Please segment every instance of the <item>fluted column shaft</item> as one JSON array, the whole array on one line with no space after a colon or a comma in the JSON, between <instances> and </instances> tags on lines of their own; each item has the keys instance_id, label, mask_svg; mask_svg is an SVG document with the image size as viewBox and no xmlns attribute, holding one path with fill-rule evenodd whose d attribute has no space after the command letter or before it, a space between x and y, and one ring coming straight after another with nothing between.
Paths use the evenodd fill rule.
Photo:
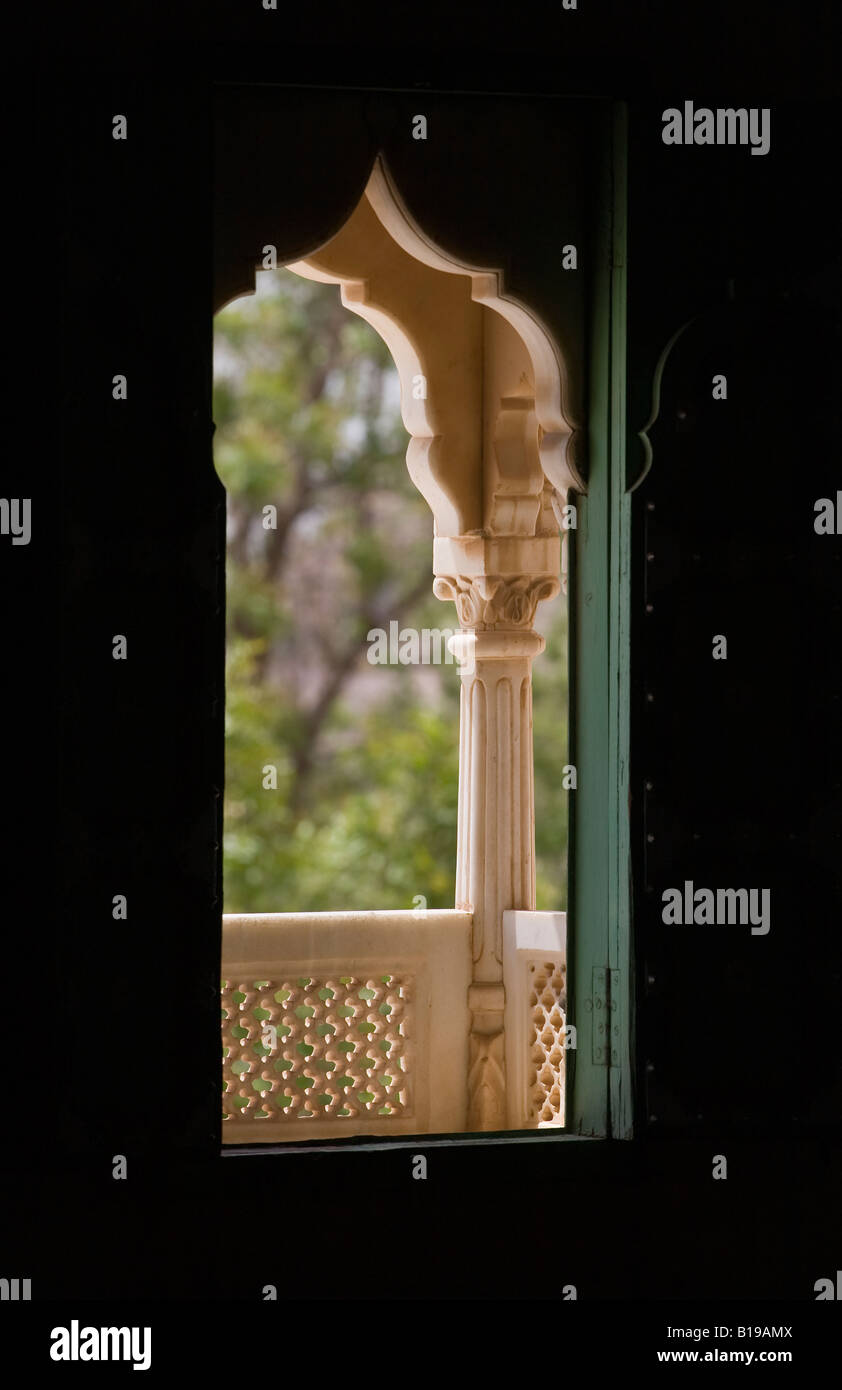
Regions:
<instances>
[{"instance_id":1,"label":"fluted column shaft","mask_svg":"<svg viewBox=\"0 0 842 1390\"><path fill-rule=\"evenodd\" d=\"M506 909L535 909L535 849L531 671L533 658L544 649L544 639L531 628L538 600L558 591L558 577L514 578L479 576L471 580L437 579L435 589L440 598L455 597L463 629L450 643L461 665L461 696L456 907L473 912L473 980L470 991L471 1029L468 1087L469 1128L479 1130L505 1129L507 1122L505 1067L502 921Z\"/></svg>"}]
</instances>

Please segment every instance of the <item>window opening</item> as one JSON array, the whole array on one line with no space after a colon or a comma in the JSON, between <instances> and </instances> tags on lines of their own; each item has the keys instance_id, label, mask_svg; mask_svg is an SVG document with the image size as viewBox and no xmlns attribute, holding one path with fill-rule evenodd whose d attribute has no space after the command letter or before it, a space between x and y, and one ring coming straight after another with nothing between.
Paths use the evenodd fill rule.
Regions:
<instances>
[{"instance_id":1,"label":"window opening","mask_svg":"<svg viewBox=\"0 0 842 1390\"><path fill-rule=\"evenodd\" d=\"M566 759L566 602L539 603L558 590L559 525L576 514L557 485L573 453L536 324L515 307L491 316L478 300L495 301L493 277L439 265L439 254L427 246L419 268L459 310L464 362L448 389L443 365L455 335L389 317L375 299L389 297L389 266L375 290L330 261L354 260L354 219L378 230L388 255L404 269L408 256L383 230L384 206L407 220L378 165L363 203L333 243L308 260L257 275L257 293L220 311L215 340L215 459L228 495L228 592L223 1029L226 1141L559 1126L564 1118L564 1054L575 1041L565 1019L566 802L576 778ZM533 794L539 826L530 844ZM528 744L532 717L536 736L534 762ZM521 337L508 325L521 314Z\"/></svg>"}]
</instances>

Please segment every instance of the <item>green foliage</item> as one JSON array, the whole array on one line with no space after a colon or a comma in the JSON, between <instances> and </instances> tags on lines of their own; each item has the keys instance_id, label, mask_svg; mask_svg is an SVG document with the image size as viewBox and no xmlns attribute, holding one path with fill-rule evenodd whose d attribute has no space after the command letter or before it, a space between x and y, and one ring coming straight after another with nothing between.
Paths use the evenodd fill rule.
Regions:
<instances>
[{"instance_id":1,"label":"green foliage","mask_svg":"<svg viewBox=\"0 0 842 1390\"><path fill-rule=\"evenodd\" d=\"M408 477L396 374L385 346L369 326L342 307L337 289L280 271L258 275L258 293L229 305L216 319L214 408L216 468L226 488L228 511L224 904L226 912L408 908L422 894L430 907L452 906L455 871L458 747L458 674L456 668L369 667L365 659L367 631L395 620L414 628L456 627L454 610L431 597L431 513ZM561 789L567 677L564 603L555 603L547 650L535 667L536 806L539 908L564 905L567 796ZM266 767L276 768L276 790L263 787ZM276 508L277 526L266 525L266 507Z\"/></svg>"}]
</instances>

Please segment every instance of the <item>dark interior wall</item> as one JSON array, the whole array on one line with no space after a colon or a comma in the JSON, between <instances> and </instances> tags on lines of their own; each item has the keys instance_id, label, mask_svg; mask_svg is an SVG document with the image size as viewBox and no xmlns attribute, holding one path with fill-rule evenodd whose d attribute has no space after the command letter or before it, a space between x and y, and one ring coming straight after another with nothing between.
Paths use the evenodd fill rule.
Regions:
<instances>
[{"instance_id":1,"label":"dark interior wall","mask_svg":"<svg viewBox=\"0 0 842 1390\"><path fill-rule=\"evenodd\" d=\"M646 1126L654 1131L795 1136L838 1126L842 1094L835 1020L842 976L837 918L842 884L840 665L842 541L814 532L816 498L835 498L839 486L840 216L833 183L841 128L835 105L781 103L773 109L770 154L757 158L744 149L672 149L656 139L661 110L642 104L633 113L630 182L630 478L637 478L646 461L637 432L651 415L653 363L675 333L687 324L664 363L658 415L649 432L653 463L635 492L634 666L636 699L632 752L637 858L635 913L641 995L639 1078ZM670 926L661 921L663 891L687 881L698 887L764 887L770 890L771 930L753 936L748 927ZM728 660L713 660L713 637L728 637ZM713 399L713 377L726 375L727 400Z\"/></svg>"},{"instance_id":2,"label":"dark interior wall","mask_svg":"<svg viewBox=\"0 0 842 1390\"><path fill-rule=\"evenodd\" d=\"M115 1131L133 1148L189 1147L191 1153L210 1152L217 1045L213 1030L220 911L217 800L223 786L223 672L219 636L224 620L224 494L212 468L209 386L209 105L207 92L134 81L63 93L63 166L61 531L59 602L61 640L57 730L62 763L58 823L63 922L57 956L66 1042L55 1140L75 1150L112 1149ZM175 1133L156 1071L178 1037L180 1122ZM110 138L113 113L127 115L126 143ZM113 400L111 382L118 371L127 377L127 400ZM128 898L126 922L112 919L114 893ZM127 637L127 660L111 658L116 633ZM103 1026L112 1044L101 1048L95 1039Z\"/></svg>"},{"instance_id":3,"label":"dark interior wall","mask_svg":"<svg viewBox=\"0 0 842 1390\"><path fill-rule=\"evenodd\" d=\"M320 51L301 36L236 48L216 43L198 6L169 48L121 18L62 54L58 23L22 109L28 140L16 153L8 291L23 443L4 468L4 495L33 497L32 545L0 549L7 648L4 859L14 1043L2 1158L15 1199L3 1247L10 1273L33 1274L37 1297L257 1298L280 1264L267 1234L280 1213L299 1276L291 1297L555 1297L572 1281L582 1298L811 1298L814 1279L836 1270L839 946L839 544L812 532L813 501L838 487L838 262L831 179L839 138L830 107L800 103L773 111L773 152L668 150L660 142L660 110L695 94L667 79L654 37L686 55L688 35L652 27L627 50L582 9L579 61L559 16L542 44L523 32L452 50L371 48L354 63L355 83L421 89L453 111L448 86L630 97L629 434L646 423L656 361L673 331L695 316L667 362L650 472L635 493L632 808L638 997L639 1141L621 1146L500 1145L435 1151L435 1183L412 1183L406 1151L219 1160L218 1000L224 495L213 471L210 424L214 81L347 82L340 29ZM663 889L684 882L772 887L772 931L763 939L732 929L663 927L656 907ZM412 1256L375 1291L319 1282L321 1252L339 1206L381 1231L397 1226ZM751 41L709 6L691 36L721 80L744 78L727 101L750 103ZM819 94L828 64L825 17L765 82L775 99L809 76ZM403 109L397 96L353 99L367 113ZM549 178L534 220L558 203L564 178ZM712 1153L729 1155L729 1183L710 1182ZM711 401L712 372L728 374L729 401ZM110 140L113 113L128 114L129 142ZM237 1247L237 1276L219 1232L220 1210ZM711 636L728 635L728 662L711 661ZM130 1181L112 1181L113 1154L129 1156ZM361 168L371 146L370 113L356 141ZM129 661L111 661L113 635L128 635ZM111 400L111 377L128 375L128 401ZM115 893L128 896L128 921L110 916ZM340 145L336 179L352 165Z\"/></svg>"}]
</instances>

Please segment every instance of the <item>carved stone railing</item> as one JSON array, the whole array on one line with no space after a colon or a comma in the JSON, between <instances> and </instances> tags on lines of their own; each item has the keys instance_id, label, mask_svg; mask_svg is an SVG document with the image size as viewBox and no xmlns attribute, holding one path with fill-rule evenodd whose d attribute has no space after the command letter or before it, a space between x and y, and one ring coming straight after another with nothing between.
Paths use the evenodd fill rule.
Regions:
<instances>
[{"instance_id":1,"label":"carved stone railing","mask_svg":"<svg viewBox=\"0 0 842 1390\"><path fill-rule=\"evenodd\" d=\"M223 1140L228 1143L338 1137L342 1135L448 1133L466 1129L471 914L451 910L426 911L278 914L223 917Z\"/></svg>"},{"instance_id":2,"label":"carved stone railing","mask_svg":"<svg viewBox=\"0 0 842 1390\"><path fill-rule=\"evenodd\" d=\"M566 913L506 911L503 915L503 957L506 1000L505 1011L505 1042L509 1128L516 1129L563 1127L567 1053L576 1043L575 1029L568 1024L566 950Z\"/></svg>"},{"instance_id":3,"label":"carved stone railing","mask_svg":"<svg viewBox=\"0 0 842 1390\"><path fill-rule=\"evenodd\" d=\"M451 910L368 912L227 916L223 918L222 1044L223 1048L223 1141L235 1144L391 1134L459 1133L478 1127L470 1116L473 1004L472 913ZM505 1066L509 1073L508 1114L500 1128L523 1129L563 1123L565 978L563 914L506 912L504 934L505 980Z\"/></svg>"}]
</instances>

